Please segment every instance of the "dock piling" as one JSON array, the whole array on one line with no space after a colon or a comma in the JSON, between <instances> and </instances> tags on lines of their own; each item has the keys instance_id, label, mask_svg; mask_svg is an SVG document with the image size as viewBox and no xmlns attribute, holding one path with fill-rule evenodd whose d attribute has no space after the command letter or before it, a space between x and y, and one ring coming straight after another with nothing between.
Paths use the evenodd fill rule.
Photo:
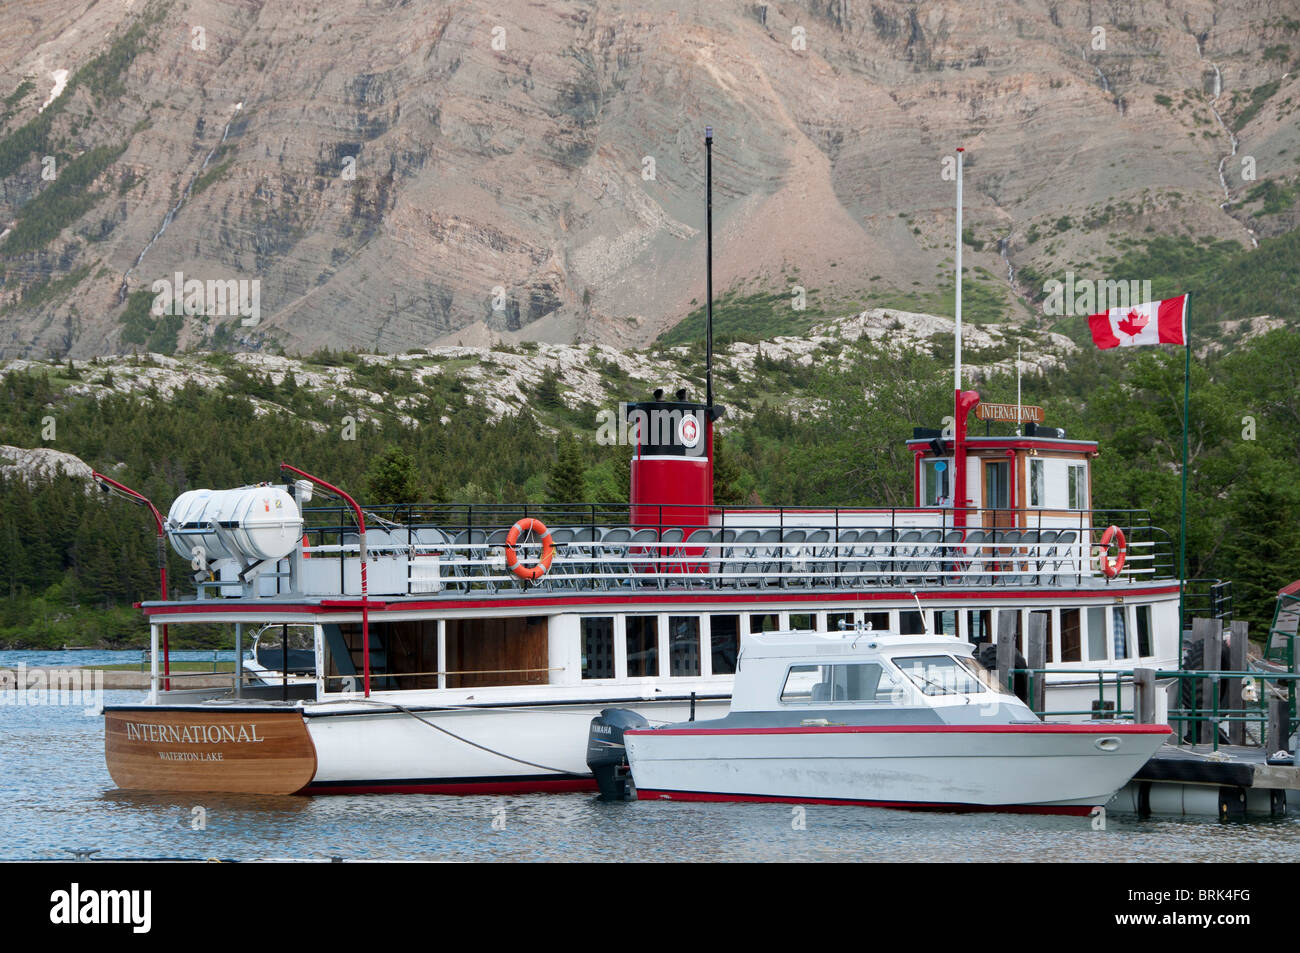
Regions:
<instances>
[{"instance_id":1,"label":"dock piling","mask_svg":"<svg viewBox=\"0 0 1300 953\"><path fill-rule=\"evenodd\" d=\"M1240 717L1243 713L1243 691L1242 680L1239 676L1228 680L1227 707L1236 717L1230 722L1228 727L1229 743L1233 745L1244 745L1246 741L1245 721ZM1247 671L1248 622L1240 620L1231 622L1231 636L1229 646L1229 670L1237 672Z\"/></svg>"},{"instance_id":2,"label":"dock piling","mask_svg":"<svg viewBox=\"0 0 1300 953\"><path fill-rule=\"evenodd\" d=\"M1146 668L1139 668L1134 671L1133 679L1135 698L1135 719L1138 724L1155 724L1156 700L1156 674L1154 669Z\"/></svg>"}]
</instances>

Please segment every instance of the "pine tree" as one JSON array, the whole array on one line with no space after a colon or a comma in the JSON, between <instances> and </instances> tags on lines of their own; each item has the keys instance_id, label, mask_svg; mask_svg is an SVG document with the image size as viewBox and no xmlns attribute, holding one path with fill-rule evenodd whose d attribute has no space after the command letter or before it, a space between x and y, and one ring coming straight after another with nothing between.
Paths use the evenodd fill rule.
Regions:
<instances>
[{"instance_id":1,"label":"pine tree","mask_svg":"<svg viewBox=\"0 0 1300 953\"><path fill-rule=\"evenodd\" d=\"M552 503L567 503L582 502L585 496L584 477L584 469L581 451L575 438L566 432L561 436L556 460L549 473L547 483L547 500Z\"/></svg>"}]
</instances>

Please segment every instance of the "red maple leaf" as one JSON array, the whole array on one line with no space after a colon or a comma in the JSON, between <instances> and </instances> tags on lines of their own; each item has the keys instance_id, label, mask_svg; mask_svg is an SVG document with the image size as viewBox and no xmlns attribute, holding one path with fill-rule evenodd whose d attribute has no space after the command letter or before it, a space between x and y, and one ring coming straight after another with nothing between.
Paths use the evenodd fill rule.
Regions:
<instances>
[{"instance_id":1,"label":"red maple leaf","mask_svg":"<svg viewBox=\"0 0 1300 953\"><path fill-rule=\"evenodd\" d=\"M1149 316L1132 309L1125 317L1118 322L1117 326L1120 331L1131 337L1137 335L1149 322Z\"/></svg>"}]
</instances>

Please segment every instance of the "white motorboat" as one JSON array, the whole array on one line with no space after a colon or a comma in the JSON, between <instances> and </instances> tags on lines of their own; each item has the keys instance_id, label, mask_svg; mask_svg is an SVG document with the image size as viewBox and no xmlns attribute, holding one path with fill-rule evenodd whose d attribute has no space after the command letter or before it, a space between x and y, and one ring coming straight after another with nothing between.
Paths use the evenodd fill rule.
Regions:
<instances>
[{"instance_id":1,"label":"white motorboat","mask_svg":"<svg viewBox=\"0 0 1300 953\"><path fill-rule=\"evenodd\" d=\"M754 634L743 639L729 714L722 718L653 727L627 710L612 710L593 721L588 760L605 794L616 794L621 740L638 798L698 801L779 801L911 808L997 810L1084 814L1108 801L1172 734L1167 726L1115 722L1046 723L1015 696L1008 693L974 660L970 644L946 635L899 635L860 628L840 633L801 631Z\"/></svg>"}]
</instances>

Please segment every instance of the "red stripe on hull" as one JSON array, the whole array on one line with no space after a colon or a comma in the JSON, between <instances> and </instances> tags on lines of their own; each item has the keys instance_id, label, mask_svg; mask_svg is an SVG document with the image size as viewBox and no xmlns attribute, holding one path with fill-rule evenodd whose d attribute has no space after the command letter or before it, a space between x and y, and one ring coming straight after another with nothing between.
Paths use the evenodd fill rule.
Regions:
<instances>
[{"instance_id":1,"label":"red stripe on hull","mask_svg":"<svg viewBox=\"0 0 1300 953\"><path fill-rule=\"evenodd\" d=\"M352 785L309 785L299 793L311 796L373 794L435 794L460 796L541 793L565 793L594 791L598 789L594 778L516 781L497 781L441 783L403 783L387 784L382 782L362 781Z\"/></svg>"},{"instance_id":2,"label":"red stripe on hull","mask_svg":"<svg viewBox=\"0 0 1300 953\"><path fill-rule=\"evenodd\" d=\"M656 799L695 802L791 803L867 807L927 811L998 813L1025 813L1076 816L1088 816L1094 808L1086 805L1011 805L999 806L918 802L904 802L825 798L647 790L638 789L638 800Z\"/></svg>"}]
</instances>

